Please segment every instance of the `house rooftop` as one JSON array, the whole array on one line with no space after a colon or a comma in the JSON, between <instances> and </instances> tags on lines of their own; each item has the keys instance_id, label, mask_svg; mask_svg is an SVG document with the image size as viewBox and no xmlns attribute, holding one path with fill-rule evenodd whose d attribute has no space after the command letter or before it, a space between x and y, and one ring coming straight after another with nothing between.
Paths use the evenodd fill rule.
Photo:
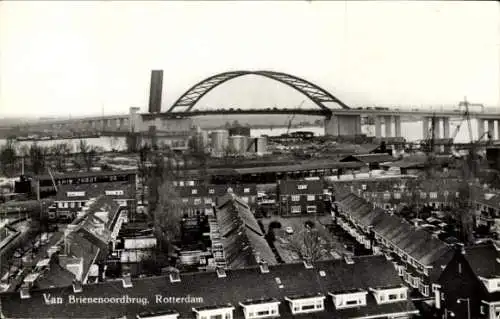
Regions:
<instances>
[{"instance_id":1,"label":"house rooftop","mask_svg":"<svg viewBox=\"0 0 500 319\"><path fill-rule=\"evenodd\" d=\"M91 198L96 198L102 195L106 195L114 199L135 199L135 185L133 185L128 182L111 182L109 183L101 183L79 184L75 184L59 185L55 201L87 200ZM114 193L116 194L110 193L106 194L106 191L120 191L124 194Z\"/></svg>"},{"instance_id":2,"label":"house rooftop","mask_svg":"<svg viewBox=\"0 0 500 319\"><path fill-rule=\"evenodd\" d=\"M115 318L121 317L132 318L141 313L167 310L179 312L181 318L196 318L193 309L207 309L222 305L235 307L234 318L245 318L240 304L250 300L258 300L265 298L280 301L279 311L282 318L292 317L289 305L284 299L289 296L321 294L326 297L324 311L296 316L302 318L350 318L362 316L376 317L399 313L417 313L411 301L405 300L379 306L369 293L367 300L367 305L349 309L335 309L329 293L335 294L360 289L368 292L370 288L400 287L402 283L391 262L386 260L383 256L367 256L363 257L353 257L354 263L349 265L342 260L323 261L315 263L314 269L306 269L302 263L269 266L269 273L261 273L258 266L242 269L226 271L227 276L219 279L215 272L208 272L180 274L180 282L171 282L168 276L132 279L132 287L124 288L121 281L111 281L83 286L82 290L76 297L87 298L113 297L120 298L127 294L130 298L148 298L148 303L131 302L127 303L94 303L91 307L87 304L66 302L50 305L44 302L44 293L65 298L72 287L53 288L30 291L31 298L22 300L19 293L1 293L2 312L6 317L39 318L55 316L69 318L75 317L98 318L104 317ZM168 296L189 296L202 298L189 303L164 304L155 302L155 295ZM283 285L280 289L275 280L277 276ZM324 278L319 275L319 268L327 274Z\"/></svg>"}]
</instances>

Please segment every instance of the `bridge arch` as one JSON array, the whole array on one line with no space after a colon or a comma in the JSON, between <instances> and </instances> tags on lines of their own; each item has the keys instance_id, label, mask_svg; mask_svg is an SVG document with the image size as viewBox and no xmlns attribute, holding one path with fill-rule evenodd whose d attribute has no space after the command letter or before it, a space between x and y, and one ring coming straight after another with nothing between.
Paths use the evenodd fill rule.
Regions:
<instances>
[{"instance_id":1,"label":"bridge arch","mask_svg":"<svg viewBox=\"0 0 500 319\"><path fill-rule=\"evenodd\" d=\"M302 78L284 73L269 71L230 71L211 76L199 82L186 91L166 112L172 112L177 108L181 108L186 107L185 112L189 112L201 98L213 89L222 84L235 78L247 75L259 75L277 81L295 89L305 95L324 111L330 112L330 109L323 103L328 102L333 102L338 104L344 109L351 109L347 105L331 94L327 91L316 85Z\"/></svg>"}]
</instances>

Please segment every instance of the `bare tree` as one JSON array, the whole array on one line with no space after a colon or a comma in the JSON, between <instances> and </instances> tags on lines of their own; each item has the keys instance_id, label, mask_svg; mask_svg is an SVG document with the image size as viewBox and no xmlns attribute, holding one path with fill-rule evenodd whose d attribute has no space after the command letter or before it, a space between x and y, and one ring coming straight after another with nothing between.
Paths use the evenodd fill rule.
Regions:
<instances>
[{"instance_id":1,"label":"bare tree","mask_svg":"<svg viewBox=\"0 0 500 319\"><path fill-rule=\"evenodd\" d=\"M36 143L32 143L30 147L29 152L30 160L32 169L34 174L36 175L41 174L44 170L46 164L45 159L46 161L47 149L40 146Z\"/></svg>"},{"instance_id":2,"label":"bare tree","mask_svg":"<svg viewBox=\"0 0 500 319\"><path fill-rule=\"evenodd\" d=\"M10 176L14 174L16 161L17 153L15 145L15 140L13 139L8 139L5 145L3 145L0 149L0 164L2 171L5 175Z\"/></svg>"},{"instance_id":3,"label":"bare tree","mask_svg":"<svg viewBox=\"0 0 500 319\"><path fill-rule=\"evenodd\" d=\"M55 161L56 170L61 171L65 170L66 164L66 157L68 156L69 150L69 145L65 143L60 143L53 145L51 148L51 152L54 157Z\"/></svg>"},{"instance_id":4,"label":"bare tree","mask_svg":"<svg viewBox=\"0 0 500 319\"><path fill-rule=\"evenodd\" d=\"M87 169L89 172L94 165L96 161L96 157L98 152L98 148L96 146L90 145L84 140L80 140L79 149L81 155L86 169Z\"/></svg>"},{"instance_id":5,"label":"bare tree","mask_svg":"<svg viewBox=\"0 0 500 319\"><path fill-rule=\"evenodd\" d=\"M315 229L306 229L294 235L286 246L286 249L298 255L298 257L302 260L313 262L318 261L322 256L324 250L326 249L327 243L326 241L322 242L319 232Z\"/></svg>"},{"instance_id":6,"label":"bare tree","mask_svg":"<svg viewBox=\"0 0 500 319\"><path fill-rule=\"evenodd\" d=\"M469 244L473 242L473 230L474 218L473 199L475 195L474 193L475 191L474 187L465 181L460 184L458 192L459 196L457 201L458 207L455 214L457 214L456 218L460 224L461 228L461 238L465 244Z\"/></svg>"}]
</instances>

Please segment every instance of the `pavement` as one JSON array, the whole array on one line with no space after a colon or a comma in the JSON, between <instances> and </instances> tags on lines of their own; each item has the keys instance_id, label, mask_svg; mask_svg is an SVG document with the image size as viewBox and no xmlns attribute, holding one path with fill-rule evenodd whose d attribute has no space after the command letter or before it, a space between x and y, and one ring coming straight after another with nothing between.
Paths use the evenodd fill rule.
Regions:
<instances>
[{"instance_id":1,"label":"pavement","mask_svg":"<svg viewBox=\"0 0 500 319\"><path fill-rule=\"evenodd\" d=\"M305 221L312 221L315 225L315 229L317 230L325 249L322 259L340 258L344 253L349 253L350 243L348 243L347 249L344 245L346 244L341 235L337 236L328 229L332 223L332 219L330 215L323 215L321 216L308 216L286 217L274 216L270 218L266 218L261 220L267 233L269 224L274 221L281 223L282 227L275 231L276 240L274 244L278 253L285 263L297 262L299 258L297 254L291 251L286 247L293 236L285 232L286 227L292 227L294 234L300 233L302 231L306 230L305 225Z\"/></svg>"},{"instance_id":2,"label":"pavement","mask_svg":"<svg viewBox=\"0 0 500 319\"><path fill-rule=\"evenodd\" d=\"M54 233L48 233L45 238L45 240L40 240L40 236L34 241L28 240L24 246L16 251L20 251L20 256L12 256L12 264L4 262L0 270L3 278L8 273L7 277L12 276L23 266L24 269L32 265L36 265L42 259L46 258L46 252L48 248L56 244L63 236L63 232L59 231ZM16 276L16 278L11 278L9 283L10 287L0 287L5 289L12 290L21 283L27 273L24 272L22 276ZM15 273L10 273L10 269L15 269ZM38 248L33 251L34 246Z\"/></svg>"}]
</instances>

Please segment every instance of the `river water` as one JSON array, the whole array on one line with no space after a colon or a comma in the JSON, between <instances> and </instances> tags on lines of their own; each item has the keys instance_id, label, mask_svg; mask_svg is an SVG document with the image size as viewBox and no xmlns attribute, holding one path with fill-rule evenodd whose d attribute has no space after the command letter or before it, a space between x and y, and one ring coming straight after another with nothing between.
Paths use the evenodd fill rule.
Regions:
<instances>
[{"instance_id":1,"label":"river water","mask_svg":"<svg viewBox=\"0 0 500 319\"><path fill-rule=\"evenodd\" d=\"M107 151L112 149L121 150L126 150L126 141L124 137L101 137L99 138L88 138L84 139L88 144L100 147ZM409 141L414 141L423 139L422 121L416 121L414 122L402 122L401 127L401 135ZM251 136L255 137L263 135L276 136L286 133L287 127L279 127L281 128L251 129ZM80 139L66 139L64 140L56 140L38 141L37 144L43 146L49 146L60 143L68 143L74 152L78 150ZM466 142L470 141L467 123L463 122L455 138L455 142ZM312 131L317 136L324 135L324 127L312 126L311 127L291 128L289 132L302 131ZM368 136L374 136L375 129L374 125L362 125L362 133ZM472 118L471 123L474 140L477 138L477 121ZM456 126L460 122L450 120L450 136L455 130ZM18 142L18 148L24 145L29 146L34 142L30 141ZM5 144L6 139L0 139L0 145ZM382 135L385 130L382 124Z\"/></svg>"}]
</instances>

